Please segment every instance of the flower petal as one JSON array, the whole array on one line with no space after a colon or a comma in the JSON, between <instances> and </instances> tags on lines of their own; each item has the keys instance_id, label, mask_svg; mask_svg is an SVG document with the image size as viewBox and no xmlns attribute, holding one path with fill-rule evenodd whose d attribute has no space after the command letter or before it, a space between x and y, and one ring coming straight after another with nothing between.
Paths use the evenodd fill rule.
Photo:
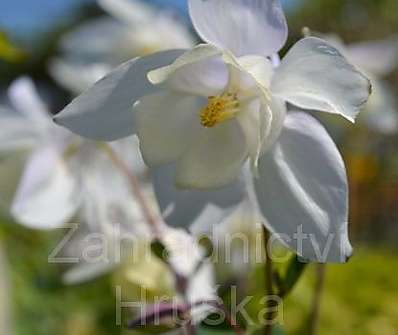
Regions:
<instances>
[{"instance_id":1,"label":"flower petal","mask_svg":"<svg viewBox=\"0 0 398 335\"><path fill-rule=\"evenodd\" d=\"M151 83L157 85L162 84L173 90L189 94L205 96L215 95L224 88L227 83L228 77L228 69L222 61L222 51L216 47L211 45L201 44L186 52L175 60L172 64L149 72L148 78Z\"/></svg>"},{"instance_id":2,"label":"flower petal","mask_svg":"<svg viewBox=\"0 0 398 335\"><path fill-rule=\"evenodd\" d=\"M98 0L98 3L103 9L116 18L117 18L130 24L137 25L141 23L146 23L155 16L155 12L153 8L142 1L128 0Z\"/></svg>"},{"instance_id":3,"label":"flower petal","mask_svg":"<svg viewBox=\"0 0 398 335\"><path fill-rule=\"evenodd\" d=\"M125 137L134 133L133 114L132 110L135 102L141 97L157 92L158 88L154 87L147 79L147 72L154 68L163 66L171 63L184 52L177 49L158 53L145 57L135 59L123 64L111 72L92 87L74 100L65 109L55 116L54 120L59 124L82 136L98 140L113 140Z\"/></svg>"},{"instance_id":4,"label":"flower petal","mask_svg":"<svg viewBox=\"0 0 398 335\"><path fill-rule=\"evenodd\" d=\"M286 42L288 30L286 20L279 0L271 0L267 1L261 0L189 0L189 10L192 21L196 30L203 40L209 43L214 44L221 48L229 50L236 56L241 56L250 54L268 56L279 51Z\"/></svg>"},{"instance_id":5,"label":"flower petal","mask_svg":"<svg viewBox=\"0 0 398 335\"><path fill-rule=\"evenodd\" d=\"M30 119L36 120L50 119L50 115L47 108L39 96L39 95L32 80L27 77L20 77L13 82L10 86L8 90L8 96L14 108L20 113L26 117Z\"/></svg>"},{"instance_id":6,"label":"flower petal","mask_svg":"<svg viewBox=\"0 0 398 335\"><path fill-rule=\"evenodd\" d=\"M27 121L26 118L21 117L11 112L2 113L0 109L0 121L2 126L2 130L0 133L0 153L11 152L16 150L29 149L33 147L36 144L40 137L39 130L32 125L32 123Z\"/></svg>"},{"instance_id":7,"label":"flower petal","mask_svg":"<svg viewBox=\"0 0 398 335\"><path fill-rule=\"evenodd\" d=\"M109 262L103 261L99 261L95 263L82 263L74 266L69 269L63 274L62 279L63 283L67 285L76 285L88 282L110 273L117 266L114 264Z\"/></svg>"},{"instance_id":8,"label":"flower petal","mask_svg":"<svg viewBox=\"0 0 398 335\"><path fill-rule=\"evenodd\" d=\"M61 85L73 93L77 95L88 89L97 81L106 75L111 69L110 65L103 63L87 63L58 58L51 61L49 66L49 70L54 79Z\"/></svg>"},{"instance_id":9,"label":"flower petal","mask_svg":"<svg viewBox=\"0 0 398 335\"><path fill-rule=\"evenodd\" d=\"M253 167L257 166L257 161L260 155L270 147L271 147L279 135L282 128L286 111L286 107L284 101L270 94L269 89L273 73L272 63L267 58L260 56L245 56L238 59L238 63L233 57L227 59L225 55L224 59L229 63L230 79L229 86L234 86L239 87L241 91L256 92L257 99L241 104L241 111L238 115L237 118L246 138Z\"/></svg>"},{"instance_id":10,"label":"flower petal","mask_svg":"<svg viewBox=\"0 0 398 335\"><path fill-rule=\"evenodd\" d=\"M54 147L38 148L31 156L15 196L11 211L12 214L18 222L32 228L43 229L49 229L58 227L66 223L74 214L80 202L80 198L76 188L75 180L69 172L64 164L60 155Z\"/></svg>"},{"instance_id":11,"label":"flower petal","mask_svg":"<svg viewBox=\"0 0 398 335\"><path fill-rule=\"evenodd\" d=\"M240 178L234 183L224 188L217 190L206 191L194 190L186 190L180 189L175 186L175 180L176 170L175 165L169 165L156 168L152 170L153 178L153 182L156 198L162 212L165 213L165 220L170 226L181 227L197 226L206 227L211 226L218 223L230 214L234 208L238 205L245 195L245 187L243 182Z\"/></svg>"},{"instance_id":12,"label":"flower petal","mask_svg":"<svg viewBox=\"0 0 398 335\"><path fill-rule=\"evenodd\" d=\"M231 120L220 124L212 128L201 127L199 132L195 140L177 163L176 185L182 188L192 188L201 189L223 187L236 180L248 155L248 147L243 133L237 121Z\"/></svg>"},{"instance_id":13,"label":"flower petal","mask_svg":"<svg viewBox=\"0 0 398 335\"><path fill-rule=\"evenodd\" d=\"M145 97L134 107L135 115L135 122L137 126L137 134L140 140L140 146L144 160L149 166L154 166L169 163L179 158L187 148L191 139L198 131L200 124L198 115L201 107L201 99L193 96L184 96L179 94L166 92L162 92Z\"/></svg>"},{"instance_id":14,"label":"flower petal","mask_svg":"<svg viewBox=\"0 0 398 335\"><path fill-rule=\"evenodd\" d=\"M348 239L347 227L348 215L348 190L346 173L343 161L335 145L323 127L312 117L304 113L288 113L285 122L285 126L279 140L271 152L261 157L259 161L259 179L255 180L255 187L260 208L268 223L267 225L274 234L279 234L279 238L290 248L306 259L317 262L345 262L351 255L352 249Z\"/></svg>"},{"instance_id":15,"label":"flower petal","mask_svg":"<svg viewBox=\"0 0 398 335\"><path fill-rule=\"evenodd\" d=\"M326 42L318 38L310 37L301 40L295 44L283 60L281 64L276 70L272 83L271 90L282 98L302 108L318 110L341 115L353 122L360 109L369 97L371 87L369 80L348 63L338 50Z\"/></svg>"},{"instance_id":16,"label":"flower petal","mask_svg":"<svg viewBox=\"0 0 398 335\"><path fill-rule=\"evenodd\" d=\"M60 42L60 49L66 54L66 58L70 61L90 60L92 62L108 62L116 65L131 58L119 57L120 49L126 48L126 44L130 41L131 31L124 23L109 17L102 17L93 19L79 25L74 29L63 36Z\"/></svg>"},{"instance_id":17,"label":"flower petal","mask_svg":"<svg viewBox=\"0 0 398 335\"><path fill-rule=\"evenodd\" d=\"M363 70L374 75L383 76L391 73L398 64L398 36L394 36L384 40L368 42L363 42L347 46L346 50L347 56L351 62Z\"/></svg>"},{"instance_id":18,"label":"flower petal","mask_svg":"<svg viewBox=\"0 0 398 335\"><path fill-rule=\"evenodd\" d=\"M274 144L278 137L281 131L286 113L286 107L284 102L277 98L273 97L271 101L265 104L258 99L247 105L246 110L237 117L240 126L246 138L246 142L248 143L250 157L255 168L258 158Z\"/></svg>"}]
</instances>

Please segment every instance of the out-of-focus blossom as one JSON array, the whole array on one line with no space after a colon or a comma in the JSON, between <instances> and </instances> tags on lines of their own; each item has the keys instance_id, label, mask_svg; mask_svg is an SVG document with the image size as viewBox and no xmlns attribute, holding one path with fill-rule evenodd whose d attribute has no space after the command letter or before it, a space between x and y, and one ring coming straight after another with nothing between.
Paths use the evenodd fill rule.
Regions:
<instances>
[{"instance_id":1,"label":"out-of-focus blossom","mask_svg":"<svg viewBox=\"0 0 398 335\"><path fill-rule=\"evenodd\" d=\"M320 262L343 262L351 255L351 248L347 234L348 206L348 194L346 172L342 159L332 140L323 128L310 116L300 113L286 113L285 101L306 109L338 114L353 121L370 94L370 81L350 64L338 50L326 41L315 37L304 38L294 45L276 69L268 57L277 53L284 44L287 36L287 24L279 1L209 0L189 0L191 18L198 33L208 44L198 46L189 51L171 50L132 60L120 66L76 99L55 118L56 122L83 136L96 139L111 140L138 133L144 158L150 166L176 164L176 185L200 189L225 186L237 178L246 159L250 157L260 176L254 181L259 204L270 230L279 236L282 242L305 258Z\"/></svg>"},{"instance_id":2,"label":"out-of-focus blossom","mask_svg":"<svg viewBox=\"0 0 398 335\"><path fill-rule=\"evenodd\" d=\"M116 66L129 59L159 51L175 48L190 48L193 44L194 38L187 27L171 12L157 9L153 6L139 0L98 0L98 4L112 16L93 19L71 31L62 38L60 45L62 56L50 62L50 70L55 79L61 84L76 94L80 93L86 89Z\"/></svg>"},{"instance_id":3,"label":"out-of-focus blossom","mask_svg":"<svg viewBox=\"0 0 398 335\"><path fill-rule=\"evenodd\" d=\"M323 35L326 40L330 41L347 59L363 71L371 79L372 85L372 93L368 102L364 108L364 112L360 114L362 119L370 129L385 134L395 134L398 130L398 100L389 84L383 78L397 68L398 64L398 36L394 36L383 40L354 43L346 45L336 34Z\"/></svg>"},{"instance_id":4,"label":"out-of-focus blossom","mask_svg":"<svg viewBox=\"0 0 398 335\"><path fill-rule=\"evenodd\" d=\"M112 270L115 274L114 279L115 285L120 286L122 295L124 301L138 301L145 297L146 301L141 302L151 307L155 297L162 297L162 303L166 301L180 303L194 304L200 301L216 300L216 296L213 265L208 261L203 259L205 253L198 244L194 237L182 230L162 225L160 231L159 238L168 251L168 259L170 266L168 266L151 252L150 244L153 238L138 235L126 226L124 230L115 234L110 229L108 236L110 243L106 248L109 253L105 257L99 258L97 262L82 261L79 265L73 266L64 274L64 281L69 284L76 284L91 280ZM72 241L70 246L73 250L78 242L88 251L91 247L88 238L89 234L84 233L79 235ZM201 320L209 313L209 307L201 306L192 310L194 319ZM143 297L142 291L146 291Z\"/></svg>"},{"instance_id":5,"label":"out-of-focus blossom","mask_svg":"<svg viewBox=\"0 0 398 335\"><path fill-rule=\"evenodd\" d=\"M3 128L0 137L1 143L0 148L1 152L6 152L24 149L30 153L12 205L11 212L13 216L18 222L33 228L47 229L59 227L68 222L79 212L80 218L89 225L104 225L113 222L127 222L133 225L140 225L140 212L129 190L127 181L114 165L98 143L83 139L57 126L52 122L50 113L37 93L31 80L27 78L19 78L9 87L9 97L12 108L1 113ZM134 137L111 145L117 150L124 150L126 141L130 142L128 154L133 163L137 165L141 160Z\"/></svg>"}]
</instances>

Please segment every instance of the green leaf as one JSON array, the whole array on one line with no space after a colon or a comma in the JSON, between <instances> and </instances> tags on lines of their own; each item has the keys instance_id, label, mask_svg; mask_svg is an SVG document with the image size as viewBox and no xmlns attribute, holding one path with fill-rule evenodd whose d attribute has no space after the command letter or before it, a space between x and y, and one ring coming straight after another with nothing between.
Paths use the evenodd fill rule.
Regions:
<instances>
[{"instance_id":1,"label":"green leaf","mask_svg":"<svg viewBox=\"0 0 398 335\"><path fill-rule=\"evenodd\" d=\"M298 256L293 256L288 265L285 277L280 279L279 288L279 295L283 297L287 296L293 289L301 277L308 263L303 262L305 261L300 260Z\"/></svg>"}]
</instances>

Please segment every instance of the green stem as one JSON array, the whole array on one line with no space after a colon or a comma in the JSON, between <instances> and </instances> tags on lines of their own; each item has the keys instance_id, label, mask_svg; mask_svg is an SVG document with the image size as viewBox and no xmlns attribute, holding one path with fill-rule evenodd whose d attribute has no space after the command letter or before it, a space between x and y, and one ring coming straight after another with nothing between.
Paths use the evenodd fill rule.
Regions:
<instances>
[{"instance_id":1,"label":"green stem","mask_svg":"<svg viewBox=\"0 0 398 335\"><path fill-rule=\"evenodd\" d=\"M324 289L326 272L326 264L316 264L316 280L314 293L312 305L312 309L310 314L309 323L309 335L315 335L317 332L319 321L321 303L323 290Z\"/></svg>"}]
</instances>

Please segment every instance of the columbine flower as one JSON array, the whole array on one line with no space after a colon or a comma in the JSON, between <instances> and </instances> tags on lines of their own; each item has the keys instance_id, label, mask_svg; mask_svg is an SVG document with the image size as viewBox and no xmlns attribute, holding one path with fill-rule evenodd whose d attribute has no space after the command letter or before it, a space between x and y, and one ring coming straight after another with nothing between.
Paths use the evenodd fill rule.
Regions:
<instances>
[{"instance_id":1,"label":"columbine flower","mask_svg":"<svg viewBox=\"0 0 398 335\"><path fill-rule=\"evenodd\" d=\"M144 159L151 166L176 163L176 185L201 189L225 186L235 180L249 156L258 175L255 184L260 207L267 219L269 228L280 235L282 241L301 255L312 260L325 261L343 261L352 253L347 237L347 184L344 164L333 142L322 127L312 117L298 113L286 113L285 103L289 102L299 107L342 115L353 122L368 97L370 89L369 81L357 69L350 65L337 49L321 39L312 37L305 38L294 45L275 70L268 57L278 52L285 42L287 34L287 26L279 1L235 0L189 0L191 18L198 33L208 44L200 45L189 51L173 50L144 57L125 63L76 99L55 118L57 122L84 136L99 139L111 140L138 133ZM313 237L298 248L293 236L299 226ZM319 256L323 246L330 247L324 259ZM313 247L313 239L319 244Z\"/></svg>"},{"instance_id":2,"label":"columbine flower","mask_svg":"<svg viewBox=\"0 0 398 335\"><path fill-rule=\"evenodd\" d=\"M372 94L361 115L361 117L371 129L386 134L392 134L398 132L398 102L388 83L382 79L396 68L398 64L398 40L397 36L388 38L384 40L363 42L346 45L336 34L324 35L324 38L336 47L346 58L360 69L365 72L372 82Z\"/></svg>"},{"instance_id":3,"label":"columbine flower","mask_svg":"<svg viewBox=\"0 0 398 335\"><path fill-rule=\"evenodd\" d=\"M52 61L50 65L50 70L55 79L66 88L77 94L82 92L115 67L128 59L152 53L158 51L174 48L188 48L193 46L193 36L182 22L178 21L172 13L158 10L142 1L130 0L98 0L99 5L112 16L90 20L64 36L61 40L60 48L62 52L62 56Z\"/></svg>"},{"instance_id":4,"label":"columbine flower","mask_svg":"<svg viewBox=\"0 0 398 335\"><path fill-rule=\"evenodd\" d=\"M138 237L148 233L148 228L143 219L141 210L131 193L126 178L110 160L100 143L84 139L65 130L52 122L50 113L38 94L32 81L28 78L18 78L10 87L8 93L12 108L0 106L0 116L3 126L0 138L0 154L8 154L16 152L29 153L17 190L11 190L11 213L16 221L31 228L42 229L50 229L62 226L76 216L84 225L80 228L91 232L106 232L117 222L123 230L127 225L129 234L134 230ZM167 215L166 220L184 227L195 220L208 225L224 218L240 200L242 195L242 188L238 183L208 199L208 194L198 194L194 199L174 193L175 197L191 208L196 210L181 216L179 211L172 211L170 194L172 190L160 180L167 173L171 176L167 169L158 171L155 186L161 208ZM155 213L159 211L154 200L152 188L146 176L146 169L138 149L138 142L134 136L110 144L115 152L128 164L130 169L140 178L142 190ZM94 265L92 270L85 266L83 271L102 271L103 265L98 266ZM12 167L2 165L3 169L16 169ZM0 198L5 196L3 187Z\"/></svg>"}]
</instances>

